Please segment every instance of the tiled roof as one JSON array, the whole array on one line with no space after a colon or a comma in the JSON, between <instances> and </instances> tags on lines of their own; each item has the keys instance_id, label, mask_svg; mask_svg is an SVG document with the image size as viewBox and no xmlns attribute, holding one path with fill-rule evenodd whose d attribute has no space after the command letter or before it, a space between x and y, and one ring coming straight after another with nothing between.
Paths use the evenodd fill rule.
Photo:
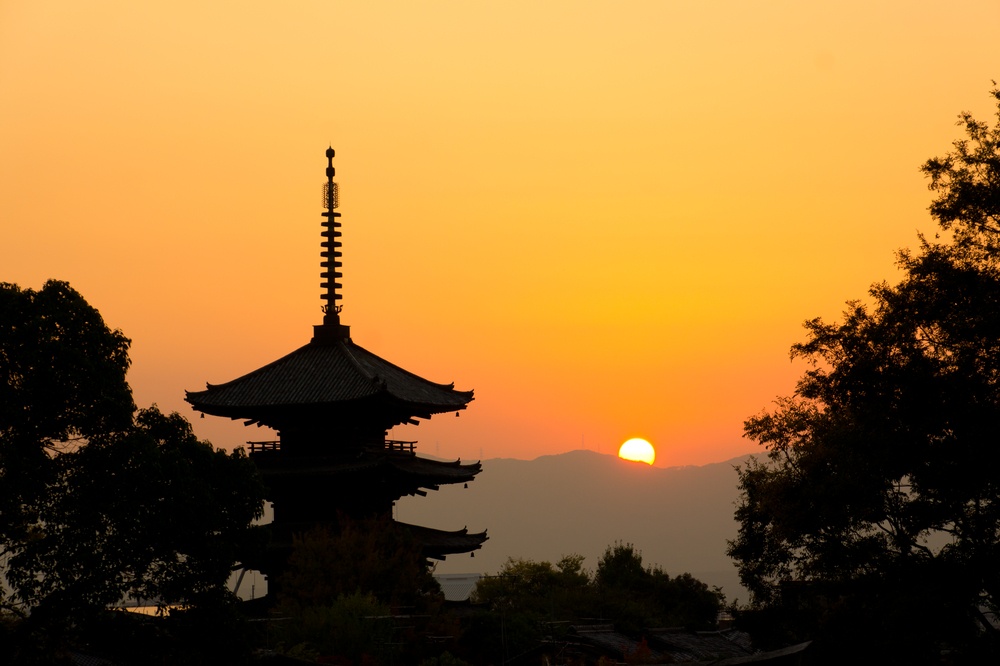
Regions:
<instances>
[{"instance_id":1,"label":"tiled roof","mask_svg":"<svg viewBox=\"0 0 1000 666\"><path fill-rule=\"evenodd\" d=\"M615 631L613 625L606 624L602 625L575 625L571 628L581 641L601 650L620 656L637 652L640 646L639 641L619 632ZM648 657L652 663L661 663L664 654L653 648L649 648Z\"/></svg>"},{"instance_id":2,"label":"tiled roof","mask_svg":"<svg viewBox=\"0 0 1000 666\"><path fill-rule=\"evenodd\" d=\"M312 342L273 362L243 376L223 384L207 386L205 391L187 392L185 399L198 410L213 415L252 419L256 418L258 410L297 406L331 405L382 396L413 406L415 415L447 412L462 409L473 399L473 391L457 391L452 384L439 384L426 380L387 361L344 338L325 342Z\"/></svg>"},{"instance_id":3,"label":"tiled roof","mask_svg":"<svg viewBox=\"0 0 1000 666\"><path fill-rule=\"evenodd\" d=\"M749 644L749 637L746 633L733 629L709 632L689 632L678 629L650 629L646 632L652 644L671 655L675 662L699 662L751 655L753 651Z\"/></svg>"},{"instance_id":4,"label":"tiled roof","mask_svg":"<svg viewBox=\"0 0 1000 666\"><path fill-rule=\"evenodd\" d=\"M425 557L441 560L447 555L468 553L481 548L484 542L488 540L487 532L471 533L465 528L455 531L442 530L393 520L393 524L407 531L422 548ZM287 551L293 547L293 535L307 534L310 529L316 526L316 522L293 522L285 521L281 530L275 530L272 523L272 530L268 546L271 551ZM259 562L246 562L242 563L250 568L259 567Z\"/></svg>"},{"instance_id":5,"label":"tiled roof","mask_svg":"<svg viewBox=\"0 0 1000 666\"><path fill-rule=\"evenodd\" d=\"M422 544L425 556L434 559L444 559L444 555L466 553L480 549L488 537L486 532L476 533L469 533L466 527L457 531L445 531L396 521L398 525L407 529L418 542Z\"/></svg>"},{"instance_id":6,"label":"tiled roof","mask_svg":"<svg viewBox=\"0 0 1000 666\"><path fill-rule=\"evenodd\" d=\"M331 476L341 474L352 474L379 469L390 469L407 478L413 477L423 486L434 488L440 484L452 484L472 481L482 469L482 463L476 462L463 464L460 460L450 461L441 461L423 458L411 453L388 453L381 451L364 451L349 458L335 456L282 458L278 455L269 455L270 452L250 454L265 477L293 475Z\"/></svg>"},{"instance_id":7,"label":"tiled roof","mask_svg":"<svg viewBox=\"0 0 1000 666\"><path fill-rule=\"evenodd\" d=\"M743 666L749 664L802 664L800 653L810 647L810 641L767 652L754 651L750 646L749 635L734 629L711 632L689 632L683 629L644 629L640 635L648 640L645 649L641 648L643 642L636 637L617 632L612 624L574 625L569 628L578 641L575 645L584 647L617 660L640 656L640 650L648 651L641 663L669 664L682 663L692 666ZM563 639L549 639L548 643L566 648L574 645ZM661 640L665 635L670 641Z\"/></svg>"},{"instance_id":8,"label":"tiled roof","mask_svg":"<svg viewBox=\"0 0 1000 666\"><path fill-rule=\"evenodd\" d=\"M398 470L406 474L418 476L434 483L455 483L471 481L482 469L482 464L478 462L463 464L458 460L452 462L438 461L411 455L388 456L387 461Z\"/></svg>"},{"instance_id":9,"label":"tiled roof","mask_svg":"<svg viewBox=\"0 0 1000 666\"><path fill-rule=\"evenodd\" d=\"M708 632L690 632L683 629L663 629L651 628L643 631L642 635L648 639L649 658L652 663L686 663L695 666L706 666L710 664L740 664L766 660L793 653L788 649L771 653L755 653L750 647L748 634L733 629ZM571 628L581 642L617 657L637 653L640 643L636 638L615 631L613 624L599 625L576 625ZM795 647L795 651L802 651L803 647Z\"/></svg>"}]
</instances>

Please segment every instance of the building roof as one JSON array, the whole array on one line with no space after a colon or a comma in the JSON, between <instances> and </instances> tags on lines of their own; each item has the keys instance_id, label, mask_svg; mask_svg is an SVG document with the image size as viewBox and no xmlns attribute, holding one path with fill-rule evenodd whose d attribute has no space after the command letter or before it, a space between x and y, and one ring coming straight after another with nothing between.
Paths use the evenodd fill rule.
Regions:
<instances>
[{"instance_id":1,"label":"building roof","mask_svg":"<svg viewBox=\"0 0 1000 666\"><path fill-rule=\"evenodd\" d=\"M784 663L779 659L804 650L808 643L768 653L755 652L750 645L749 634L733 629L714 631L692 632L679 628L647 628L641 633L647 640L648 658L650 663L686 663L692 666L731 665L750 663ZM629 655L638 655L641 643L634 637L619 632L610 624L574 625L571 629L581 643L618 658Z\"/></svg>"},{"instance_id":2,"label":"building roof","mask_svg":"<svg viewBox=\"0 0 1000 666\"><path fill-rule=\"evenodd\" d=\"M440 585L446 601L467 601L469 600L479 581L483 576L479 573L469 573L465 574L434 574L433 576Z\"/></svg>"},{"instance_id":3,"label":"building roof","mask_svg":"<svg viewBox=\"0 0 1000 666\"><path fill-rule=\"evenodd\" d=\"M383 484L388 479L396 479L405 494L425 494L421 489L438 490L438 486L472 481L482 470L482 462L463 463L459 460L451 461L440 461L420 457L413 453L406 453L364 450L348 458L335 456L282 458L279 447L274 450L258 453L251 453L251 457L257 465L266 480L284 476L304 478L368 475L373 478L380 475Z\"/></svg>"},{"instance_id":4,"label":"building roof","mask_svg":"<svg viewBox=\"0 0 1000 666\"><path fill-rule=\"evenodd\" d=\"M259 420L262 413L290 407L325 407L381 398L406 407L413 416L428 418L433 414L461 410L473 399L473 391L456 391L453 384L440 384L429 381L405 370L355 344L349 337L337 337L332 339L316 339L280 359L224 384L208 384L206 390L186 393L186 399L196 410L213 415Z\"/></svg>"},{"instance_id":5,"label":"building roof","mask_svg":"<svg viewBox=\"0 0 1000 666\"><path fill-rule=\"evenodd\" d=\"M632 654L637 654L640 648L640 641L615 630L613 624L603 624L599 625L575 625L570 628L576 634L580 641L593 647L600 651L620 657ZM661 663L665 661L663 653L647 645L648 653L645 657L650 661L646 663Z\"/></svg>"},{"instance_id":6,"label":"building roof","mask_svg":"<svg viewBox=\"0 0 1000 666\"><path fill-rule=\"evenodd\" d=\"M447 531L394 521L399 525L407 529L416 540L422 545L424 554L427 558L443 560L446 555L468 553L481 548L483 543L488 539L486 531L478 533L469 533L467 528L455 531Z\"/></svg>"},{"instance_id":7,"label":"building roof","mask_svg":"<svg viewBox=\"0 0 1000 666\"><path fill-rule=\"evenodd\" d=\"M714 631L690 632L675 628L661 628L657 629L648 629L646 633L652 644L662 651L670 654L674 662L693 662L708 661L752 655L754 652L750 644L749 635L744 632L733 629Z\"/></svg>"}]
</instances>

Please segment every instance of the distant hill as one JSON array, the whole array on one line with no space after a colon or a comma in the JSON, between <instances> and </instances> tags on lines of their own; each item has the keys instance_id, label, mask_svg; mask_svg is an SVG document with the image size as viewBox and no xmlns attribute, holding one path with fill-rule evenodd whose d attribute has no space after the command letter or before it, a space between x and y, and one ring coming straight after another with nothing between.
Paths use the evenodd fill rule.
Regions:
<instances>
[{"instance_id":1,"label":"distant hill","mask_svg":"<svg viewBox=\"0 0 1000 666\"><path fill-rule=\"evenodd\" d=\"M614 456L582 450L530 460L496 459L483 461L483 472L467 487L445 487L424 497L409 497L397 502L397 520L443 529L488 530L489 540L474 556L452 556L437 566L437 573L496 573L509 556L556 562L565 554L577 553L586 557L585 567L593 570L606 547L617 541L632 543L642 553L644 564L658 564L670 575L688 572L708 584L721 586L729 599L747 600L748 595L739 585L734 565L725 554L726 540L734 538L738 527L732 516L738 495L735 467L749 456L711 465L661 468L623 461Z\"/></svg>"}]
</instances>

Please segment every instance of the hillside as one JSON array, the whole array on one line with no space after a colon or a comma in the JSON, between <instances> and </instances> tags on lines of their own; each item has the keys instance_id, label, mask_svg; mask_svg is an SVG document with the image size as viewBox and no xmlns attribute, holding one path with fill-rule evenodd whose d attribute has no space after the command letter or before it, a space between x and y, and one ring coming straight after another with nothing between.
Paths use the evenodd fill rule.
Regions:
<instances>
[{"instance_id":1,"label":"hillside","mask_svg":"<svg viewBox=\"0 0 1000 666\"><path fill-rule=\"evenodd\" d=\"M397 520L444 529L458 529L466 525L472 532L487 529L490 539L474 556L453 556L438 565L437 573L495 573L509 556L556 562L564 554L577 553L585 556L585 567L593 569L605 548L616 541L631 542L642 552L645 564L657 563L673 576L686 571L707 583L721 586L729 599L747 600L747 593L740 588L734 566L725 554L726 540L735 537L737 526L732 516L738 493L735 466L746 458L702 466L661 468L623 461L614 456L581 450L527 461L508 459L485 460L483 471L469 487L445 487L424 497L407 497L397 503Z\"/></svg>"}]
</instances>

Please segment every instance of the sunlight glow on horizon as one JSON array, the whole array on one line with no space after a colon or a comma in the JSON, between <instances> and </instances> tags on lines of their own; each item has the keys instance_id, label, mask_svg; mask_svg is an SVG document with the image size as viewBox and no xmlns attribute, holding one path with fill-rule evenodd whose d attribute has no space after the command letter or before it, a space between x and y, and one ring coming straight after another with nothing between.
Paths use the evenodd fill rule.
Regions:
<instances>
[{"instance_id":1,"label":"sunlight glow on horizon","mask_svg":"<svg viewBox=\"0 0 1000 666\"><path fill-rule=\"evenodd\" d=\"M747 5L733 0L718 3L508 2L375 5L311 1L288 7L252 0L233 8L185 0L141 3L13 0L0 7L0 177L5 263L0 279L38 289L46 279L65 279L133 342L130 378L138 405L156 404L190 418L198 435L226 448L270 435L221 418L197 419L183 392L235 379L306 344L320 315L320 193L327 145L333 144L343 218L343 320L359 345L418 375L476 393L461 419L437 417L394 435L419 441L418 451L448 457L536 457L588 446L609 453L629 428L647 435L671 465L710 464L756 450L742 435L742 422L792 391L802 367L788 361L788 347L803 339L802 321L818 316L833 320L874 282L895 279L894 251L918 245L917 231L933 232L921 162L950 150L960 111L994 122L988 91L997 78L995 32L1000 4L982 0L956 8L932 2Z\"/></svg>"}]
</instances>

